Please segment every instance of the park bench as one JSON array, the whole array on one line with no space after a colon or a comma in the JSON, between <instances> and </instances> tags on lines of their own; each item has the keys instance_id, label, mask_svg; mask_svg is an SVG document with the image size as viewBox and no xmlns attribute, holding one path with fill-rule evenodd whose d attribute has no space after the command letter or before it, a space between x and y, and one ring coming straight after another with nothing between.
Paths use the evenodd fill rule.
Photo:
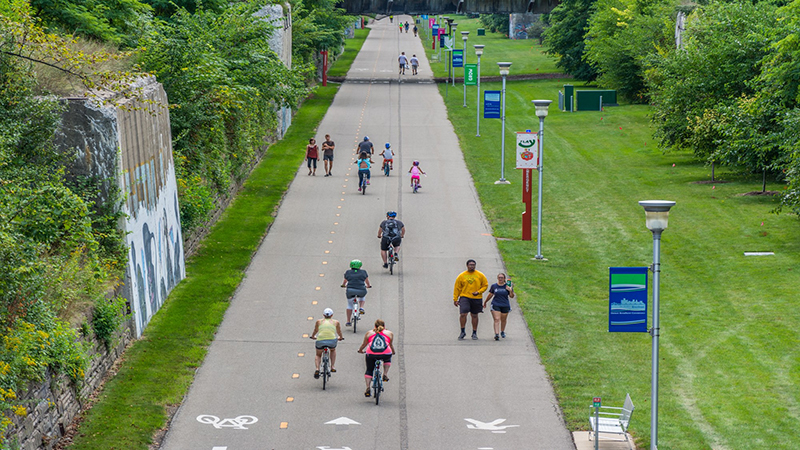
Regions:
<instances>
[{"instance_id":1,"label":"park bench","mask_svg":"<svg viewBox=\"0 0 800 450\"><path fill-rule=\"evenodd\" d=\"M620 409L620 407L600 406L599 416L597 420L594 415L590 416L590 422L592 429L590 440L596 431L606 434L620 434L624 436L624 439L614 439L612 440L628 441L627 431L630 421L631 416L634 410L634 405L629 394L627 394L623 405Z\"/></svg>"}]
</instances>

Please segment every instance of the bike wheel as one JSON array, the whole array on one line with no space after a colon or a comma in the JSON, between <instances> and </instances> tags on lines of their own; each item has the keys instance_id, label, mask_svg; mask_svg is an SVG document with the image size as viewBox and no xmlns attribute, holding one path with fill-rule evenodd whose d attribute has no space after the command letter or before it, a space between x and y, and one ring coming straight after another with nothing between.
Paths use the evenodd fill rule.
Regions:
<instances>
[{"instance_id":1,"label":"bike wheel","mask_svg":"<svg viewBox=\"0 0 800 450\"><path fill-rule=\"evenodd\" d=\"M357 331L357 323L359 319L358 314L359 313L354 313L353 318L353 322L352 322L354 333L358 332Z\"/></svg>"},{"instance_id":2,"label":"bike wheel","mask_svg":"<svg viewBox=\"0 0 800 450\"><path fill-rule=\"evenodd\" d=\"M363 184L362 182L362 192L361 190L362 195L365 195L366 190L367 186L366 179L365 177Z\"/></svg>"},{"instance_id":3,"label":"bike wheel","mask_svg":"<svg viewBox=\"0 0 800 450\"><path fill-rule=\"evenodd\" d=\"M389 164L384 164L384 170L385 176L387 176L388 177L390 173L390 168Z\"/></svg>"},{"instance_id":4,"label":"bike wheel","mask_svg":"<svg viewBox=\"0 0 800 450\"><path fill-rule=\"evenodd\" d=\"M395 262L395 256L393 251L391 252L390 252L388 257L389 261L389 265L390 275L393 274L393 269Z\"/></svg>"},{"instance_id":5,"label":"bike wheel","mask_svg":"<svg viewBox=\"0 0 800 450\"><path fill-rule=\"evenodd\" d=\"M328 368L329 360L327 356L328 355L324 355L322 360L322 364L321 371L323 383L323 390L327 389L326 388L327 379L329 375L329 366Z\"/></svg>"},{"instance_id":6,"label":"bike wheel","mask_svg":"<svg viewBox=\"0 0 800 450\"><path fill-rule=\"evenodd\" d=\"M376 370L373 376L373 389L376 405L380 405L379 404L381 389L381 378L380 380L381 375L379 370Z\"/></svg>"}]
</instances>

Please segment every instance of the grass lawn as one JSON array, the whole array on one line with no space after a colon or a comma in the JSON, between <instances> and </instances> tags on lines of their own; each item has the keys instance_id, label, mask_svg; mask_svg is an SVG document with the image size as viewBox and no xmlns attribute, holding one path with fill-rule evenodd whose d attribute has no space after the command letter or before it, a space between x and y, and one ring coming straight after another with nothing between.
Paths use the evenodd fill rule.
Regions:
<instances>
[{"instance_id":1,"label":"grass lawn","mask_svg":"<svg viewBox=\"0 0 800 450\"><path fill-rule=\"evenodd\" d=\"M486 36L477 36L477 28L483 28L478 19L470 19L465 16L452 16L457 24L455 49L464 49L460 31L470 31L467 43L465 60L467 64L477 64L477 58L473 45L480 44L485 45L484 52L481 58L481 76L499 76L498 62L512 62L510 74L517 74L560 73L555 65L556 59L543 53L543 48L536 39L520 40L510 40L502 33L492 33L486 30ZM440 54L438 43L435 51L431 49L431 42L430 33L426 24L422 22L419 26L427 57L430 62L435 77L447 77L447 69L445 53L442 48L441 55L441 61L431 61L432 56ZM456 77L463 77L463 69L456 68Z\"/></svg>"},{"instance_id":2,"label":"grass lawn","mask_svg":"<svg viewBox=\"0 0 800 450\"><path fill-rule=\"evenodd\" d=\"M175 288L162 308L153 318L141 339L133 344L125 354L121 369L105 386L96 404L85 416L71 449L147 449L155 433L166 425L168 407L179 405L193 380L195 372L202 362L229 303L266 231L273 221L276 210L304 157L304 151L310 130L315 130L338 90L338 86L318 87L314 96L307 100L293 119L292 125L283 140L271 146L234 201L204 240L201 248L186 264L187 277Z\"/></svg>"},{"instance_id":3,"label":"grass lawn","mask_svg":"<svg viewBox=\"0 0 800 450\"><path fill-rule=\"evenodd\" d=\"M779 204L775 197L739 195L760 189L760 175L745 177L717 169L717 176L727 183L699 184L710 179L710 169L686 153L662 153L652 138L647 106L625 105L600 112L561 113L557 108L557 91L566 80L508 82L507 100L506 175L512 185L493 185L500 176L500 120L481 120L481 137L475 137L475 89L470 87L468 108L462 108L462 91L451 92L446 103L485 211L510 274L518 290L521 305L571 430L587 429L592 396L602 396L604 404L620 406L628 391L636 406L630 430L640 448L649 447L651 343L649 333L607 333L608 266L648 266L652 261L652 235L647 229L639 199L677 200L662 241L659 449L797 449L795 434L800 427L800 314L796 305L800 280L800 224L795 216L770 212ZM515 170L515 131L539 130L531 100L537 98L554 100L545 123L544 154L543 235L542 252L547 262L531 261L536 252L536 176L534 171L533 241L521 242L521 171ZM744 251L774 251L776 256L744 257ZM767 190L784 190L783 184L769 183ZM485 83L484 89L500 89L500 83Z\"/></svg>"},{"instance_id":4,"label":"grass lawn","mask_svg":"<svg viewBox=\"0 0 800 450\"><path fill-rule=\"evenodd\" d=\"M351 65L361 48L368 35L371 30L367 28L368 29L356 29L354 38L346 40L344 51L328 70L328 76L345 76Z\"/></svg>"}]
</instances>

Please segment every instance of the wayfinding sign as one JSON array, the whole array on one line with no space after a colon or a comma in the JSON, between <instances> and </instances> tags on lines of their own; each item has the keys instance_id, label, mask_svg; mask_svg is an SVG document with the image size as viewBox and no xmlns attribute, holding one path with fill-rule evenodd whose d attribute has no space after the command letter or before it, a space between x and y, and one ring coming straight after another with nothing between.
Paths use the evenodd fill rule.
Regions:
<instances>
[{"instance_id":1,"label":"wayfinding sign","mask_svg":"<svg viewBox=\"0 0 800 450\"><path fill-rule=\"evenodd\" d=\"M477 64L464 64L465 74L465 85L470 86L477 85Z\"/></svg>"},{"instance_id":2,"label":"wayfinding sign","mask_svg":"<svg viewBox=\"0 0 800 450\"><path fill-rule=\"evenodd\" d=\"M453 50L452 53L452 67L456 68L457 67L463 67L463 50Z\"/></svg>"},{"instance_id":3,"label":"wayfinding sign","mask_svg":"<svg viewBox=\"0 0 800 450\"><path fill-rule=\"evenodd\" d=\"M493 118L501 118L501 91L484 91L484 119Z\"/></svg>"},{"instance_id":4,"label":"wayfinding sign","mask_svg":"<svg viewBox=\"0 0 800 450\"><path fill-rule=\"evenodd\" d=\"M648 267L612 267L608 269L610 273L609 292L609 332L647 332L647 291Z\"/></svg>"},{"instance_id":5,"label":"wayfinding sign","mask_svg":"<svg viewBox=\"0 0 800 450\"><path fill-rule=\"evenodd\" d=\"M528 131L524 132L516 132L516 148L517 152L516 165L516 169L537 169L539 156L538 151L538 133Z\"/></svg>"}]
</instances>

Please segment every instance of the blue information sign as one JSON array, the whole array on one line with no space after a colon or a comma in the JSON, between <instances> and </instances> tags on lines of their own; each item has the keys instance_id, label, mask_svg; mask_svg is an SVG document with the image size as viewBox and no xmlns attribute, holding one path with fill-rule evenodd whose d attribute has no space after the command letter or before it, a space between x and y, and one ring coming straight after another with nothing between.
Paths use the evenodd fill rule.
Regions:
<instances>
[{"instance_id":1,"label":"blue information sign","mask_svg":"<svg viewBox=\"0 0 800 450\"><path fill-rule=\"evenodd\" d=\"M431 28L433 36L434 35L438 35L439 26L438 24L434 24Z\"/></svg>"},{"instance_id":2,"label":"blue information sign","mask_svg":"<svg viewBox=\"0 0 800 450\"><path fill-rule=\"evenodd\" d=\"M647 291L648 267L612 267L608 269L610 273L609 286L609 332L647 332Z\"/></svg>"},{"instance_id":3,"label":"blue information sign","mask_svg":"<svg viewBox=\"0 0 800 450\"><path fill-rule=\"evenodd\" d=\"M484 119L493 118L501 118L501 91L492 91L488 90L484 92Z\"/></svg>"},{"instance_id":4,"label":"blue information sign","mask_svg":"<svg viewBox=\"0 0 800 450\"><path fill-rule=\"evenodd\" d=\"M456 68L457 67L463 67L463 50L453 50L452 55L452 67Z\"/></svg>"},{"instance_id":5,"label":"blue information sign","mask_svg":"<svg viewBox=\"0 0 800 450\"><path fill-rule=\"evenodd\" d=\"M424 20L428 20L428 15L424 14L420 16L422 17L421 18Z\"/></svg>"}]
</instances>

